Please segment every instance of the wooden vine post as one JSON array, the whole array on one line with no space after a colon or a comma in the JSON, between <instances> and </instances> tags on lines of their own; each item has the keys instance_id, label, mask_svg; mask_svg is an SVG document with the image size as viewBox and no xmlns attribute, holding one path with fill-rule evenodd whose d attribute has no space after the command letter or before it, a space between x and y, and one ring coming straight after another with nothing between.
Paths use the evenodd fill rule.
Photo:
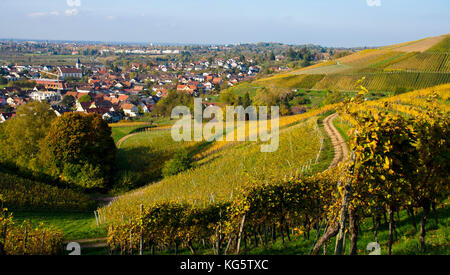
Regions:
<instances>
[{"instance_id":1,"label":"wooden vine post","mask_svg":"<svg viewBox=\"0 0 450 275\"><path fill-rule=\"evenodd\" d=\"M144 244L143 235L143 229L144 211L144 207L142 203L140 206L140 213L141 217L140 222L140 242L139 251L139 255L143 255L143 242Z\"/></svg>"},{"instance_id":2,"label":"wooden vine post","mask_svg":"<svg viewBox=\"0 0 450 275\"><path fill-rule=\"evenodd\" d=\"M239 255L240 251L240 247L243 231L244 226L245 222L246 214L244 214L242 219L239 232L238 237L237 244L236 255Z\"/></svg>"},{"instance_id":3,"label":"wooden vine post","mask_svg":"<svg viewBox=\"0 0 450 275\"><path fill-rule=\"evenodd\" d=\"M335 255L341 255L344 253L345 245L345 241L346 225L348 217L348 208L349 198L351 194L351 189L352 175L353 175L356 162L356 158L354 150L352 151L351 156L351 161L352 165L350 169L350 176L347 181L344 187L344 192L343 196L340 216L339 221L339 230L336 238ZM357 135L357 130L356 133Z\"/></svg>"}]
</instances>

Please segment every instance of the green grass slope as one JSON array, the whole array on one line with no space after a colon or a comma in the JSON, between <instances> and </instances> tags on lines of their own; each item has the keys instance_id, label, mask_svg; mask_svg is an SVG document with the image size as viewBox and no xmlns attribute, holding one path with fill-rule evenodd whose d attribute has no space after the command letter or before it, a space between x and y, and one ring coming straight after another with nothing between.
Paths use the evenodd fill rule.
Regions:
<instances>
[{"instance_id":1,"label":"green grass slope","mask_svg":"<svg viewBox=\"0 0 450 275\"><path fill-rule=\"evenodd\" d=\"M446 53L450 53L450 36L448 36L439 43L435 45L426 51L429 52L435 52Z\"/></svg>"}]
</instances>

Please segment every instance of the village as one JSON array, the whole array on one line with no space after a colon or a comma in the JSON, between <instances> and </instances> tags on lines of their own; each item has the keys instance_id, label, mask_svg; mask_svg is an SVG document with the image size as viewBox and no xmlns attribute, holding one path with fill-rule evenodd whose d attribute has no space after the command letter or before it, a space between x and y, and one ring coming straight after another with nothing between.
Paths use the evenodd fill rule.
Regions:
<instances>
[{"instance_id":1,"label":"village","mask_svg":"<svg viewBox=\"0 0 450 275\"><path fill-rule=\"evenodd\" d=\"M52 41L14 41L0 40L0 123L14 117L18 107L31 101L48 102L58 116L67 112L98 113L111 124L123 120L138 120L151 113L160 100L168 96L169 92L181 92L193 97L202 97L205 105L217 105L222 91L265 75L306 66L313 62L326 62L334 54L346 49L334 49L311 45L295 46L273 43L266 43L238 45L185 45L181 46L157 45L124 45Z\"/></svg>"},{"instance_id":2,"label":"village","mask_svg":"<svg viewBox=\"0 0 450 275\"><path fill-rule=\"evenodd\" d=\"M0 115L0 123L14 117L17 107L31 101L48 102L58 115L68 112L98 113L110 123L137 118L152 112L154 106L171 91L183 92L196 97L207 95L218 96L221 89L236 85L241 82L254 78L261 68L257 66L249 66L233 59L225 60L217 60L213 65L207 61L196 64L171 63L167 65L159 65L148 69L146 64L132 63L130 67L115 72L104 66L84 66L79 59L74 66L55 67L47 66L1 66L1 70L3 77L9 85L0 90L0 107L3 111ZM140 72L142 68L153 71L160 72L158 75ZM222 73L213 73L207 72L209 68L217 69L222 68Z\"/></svg>"}]
</instances>

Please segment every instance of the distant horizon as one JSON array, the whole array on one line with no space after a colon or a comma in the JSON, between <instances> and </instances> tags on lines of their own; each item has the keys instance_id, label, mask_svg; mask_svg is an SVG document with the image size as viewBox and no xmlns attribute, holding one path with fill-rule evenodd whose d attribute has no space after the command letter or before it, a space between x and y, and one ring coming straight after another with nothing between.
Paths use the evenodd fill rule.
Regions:
<instances>
[{"instance_id":1,"label":"distant horizon","mask_svg":"<svg viewBox=\"0 0 450 275\"><path fill-rule=\"evenodd\" d=\"M163 2L152 0L129 0L125 2L116 0L1 0L0 8L5 26L0 29L0 37L30 40L83 41L98 41L126 43L182 44L199 45L254 44L260 41L270 41L290 45L300 45L311 44L337 48L376 47L395 44L448 33L450 29L450 0L348 0L344 1L326 0L307 1L303 0L250 0L242 1L234 0L222 1L200 0L167 0Z\"/></svg>"},{"instance_id":2,"label":"distant horizon","mask_svg":"<svg viewBox=\"0 0 450 275\"><path fill-rule=\"evenodd\" d=\"M269 43L286 45L291 46L303 46L310 45L319 46L327 48L341 48L345 49L360 48L375 48L403 43L413 41L419 40L431 37L446 35L450 34L450 33L445 33L441 34L423 37L418 37L414 39L406 41L398 41L387 44L379 45L371 45L349 46L333 46L325 45L314 43L292 44L274 41L245 42L239 43L210 43L180 42L161 42L141 41L143 42L135 41L113 41L91 40L56 39L28 38L4 38L0 37L0 41L9 41L32 42L55 42L69 43L92 44L103 44L122 45L126 45L151 46L149 45L158 46L219 46L252 44Z\"/></svg>"}]
</instances>

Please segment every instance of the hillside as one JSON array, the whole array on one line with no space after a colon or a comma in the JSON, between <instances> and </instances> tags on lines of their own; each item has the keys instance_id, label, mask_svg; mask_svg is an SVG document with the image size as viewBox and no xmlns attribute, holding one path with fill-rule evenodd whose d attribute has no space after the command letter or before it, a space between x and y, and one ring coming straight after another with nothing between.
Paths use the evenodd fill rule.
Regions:
<instances>
[{"instance_id":1,"label":"hillside","mask_svg":"<svg viewBox=\"0 0 450 275\"><path fill-rule=\"evenodd\" d=\"M354 83L363 77L367 78L362 84L371 91L394 91L398 89L414 90L421 89L450 82L450 34L428 38L416 41L362 51L339 59L315 65L286 73L263 79L253 82L257 85L287 88L324 90L325 89L347 91L355 90Z\"/></svg>"},{"instance_id":2,"label":"hillside","mask_svg":"<svg viewBox=\"0 0 450 275\"><path fill-rule=\"evenodd\" d=\"M232 142L227 145L223 142L219 142L210 149L206 150L191 170L164 179L157 183L149 185L121 196L110 205L100 210L101 215L109 221L119 221L124 215L128 217L136 214L139 204L152 205L156 203L175 202L192 204L198 206L208 204L213 201L220 202L228 202L236 195L243 186L256 178L263 181L303 174L307 174L319 172L327 168L332 159L332 154L325 154L326 149L330 150L330 144L323 131L318 125L318 117L309 114L283 118L280 123L282 129L280 133L280 148L275 152L266 154L260 152L260 143L242 142ZM284 124L288 124L287 128L283 128ZM322 112L326 112L325 108Z\"/></svg>"},{"instance_id":3,"label":"hillside","mask_svg":"<svg viewBox=\"0 0 450 275\"><path fill-rule=\"evenodd\" d=\"M281 129L280 150L270 154L260 154L258 145L245 142L223 147L219 150L197 161L193 169L165 179L160 182L123 195L109 205L98 210L100 220L111 226L108 232L108 247L118 253L132 253L138 249L140 240L148 241L152 244L142 249L165 251L178 253L179 249L190 250L192 254L209 253L219 254L230 249L239 255L241 230L244 235L244 253L258 253L281 254L288 246L299 254L316 254L323 244L321 240L312 241L309 236L323 225L323 219L328 216L330 225L334 223L340 208L341 194L334 191L345 175L345 166L338 166L321 173L331 163L329 139L322 146L321 122L329 126L329 110L336 109L341 116L341 121L333 132L343 132L351 127L368 135L356 141L352 138L351 145L358 141L355 154L360 159L366 156L377 161L370 169L398 169L385 153L394 158L405 153L400 150L391 150L399 145L390 141L404 140L404 135L396 131L412 131L417 138L433 139L428 142L406 143L400 142L401 146L418 146L420 151L411 147L407 154L428 152L430 144L436 144L436 154L445 155L448 148L441 134L446 135L450 84L447 84L374 101L356 100L360 103L346 104L347 108L329 105L318 111L295 116L297 123ZM424 253L425 241L419 237L416 220L423 207L416 185L404 185L396 187L395 195L388 185L380 184L365 191L365 187L385 181L388 175L396 175L395 170L389 170L388 174L381 174L381 182L372 177L362 177L352 183L359 194L352 196L351 203L360 216L355 226L362 229L360 242L349 247L354 252L363 254L366 246L373 238L380 239L383 254L413 254ZM447 197L441 174L435 174L435 180L418 182L434 186L426 196L432 196L436 203L433 207L433 224L428 226L427 244L431 246L427 253L436 254L446 250L445 239L448 208L445 203ZM390 201L390 196L396 196L399 192L408 199L382 224L383 209ZM324 230L325 242L333 237L334 226ZM361 154L358 150L366 151L371 147L381 158L371 158L371 154ZM382 193L367 205L368 198L379 192L389 192L387 197ZM399 122L408 124L390 129L390 124ZM366 165L372 165L366 161L363 165L356 166L362 174ZM386 228L395 224L395 234L387 232ZM338 159L348 154L336 151L334 157ZM414 162L421 163L427 155L420 155ZM340 142L332 137L331 141L334 147ZM272 248L267 250L270 238L266 235L271 235ZM427 131L435 131L440 134L433 136ZM379 120L367 122L370 116ZM220 244L226 240L228 244L226 248ZM421 169L429 169L429 164L425 164ZM415 181L416 177L403 179ZM210 241L210 246L200 245ZM431 130L427 123L436 127Z\"/></svg>"}]
</instances>

